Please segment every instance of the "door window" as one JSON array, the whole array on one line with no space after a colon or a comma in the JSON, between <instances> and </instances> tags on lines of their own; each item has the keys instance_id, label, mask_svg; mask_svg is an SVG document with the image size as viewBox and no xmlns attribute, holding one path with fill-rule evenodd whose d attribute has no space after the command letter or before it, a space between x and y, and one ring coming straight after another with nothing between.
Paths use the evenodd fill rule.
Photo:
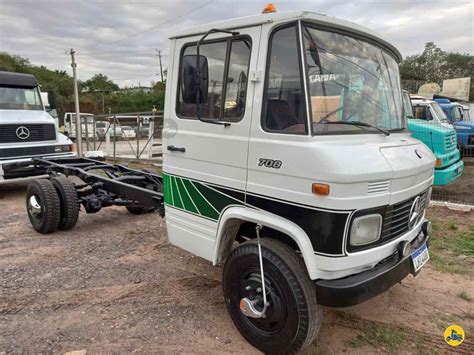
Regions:
<instances>
[{"instance_id":1,"label":"door window","mask_svg":"<svg viewBox=\"0 0 474 355\"><path fill-rule=\"evenodd\" d=\"M272 36L269 51L269 55L265 87L265 93L262 118L262 125L264 130L277 133L300 134L307 134L307 123L305 99L305 94L302 81L296 26L295 25L277 30Z\"/></svg>"},{"instance_id":2,"label":"door window","mask_svg":"<svg viewBox=\"0 0 474 355\"><path fill-rule=\"evenodd\" d=\"M240 38L238 39L230 39L223 41L217 41L206 43L200 45L200 55L206 56L208 64L208 95L205 103L200 105L200 113L202 118L230 121L237 121L241 119L244 113L246 100L247 82L251 49L251 43L249 38ZM178 97L176 111L179 118L196 118L196 104L190 104L183 101L182 93L181 72L183 67L181 64ZM181 62L184 55L196 55L196 44L185 46L181 56Z\"/></svg>"}]
</instances>

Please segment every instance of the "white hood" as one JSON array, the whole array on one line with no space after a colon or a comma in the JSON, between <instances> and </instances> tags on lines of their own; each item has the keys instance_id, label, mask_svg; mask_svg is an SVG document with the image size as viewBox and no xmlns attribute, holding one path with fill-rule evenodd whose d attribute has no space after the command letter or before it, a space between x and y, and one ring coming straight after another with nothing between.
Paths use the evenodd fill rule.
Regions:
<instances>
[{"instance_id":1,"label":"white hood","mask_svg":"<svg viewBox=\"0 0 474 355\"><path fill-rule=\"evenodd\" d=\"M47 112L40 110L0 110L0 124L15 124L38 123L48 123L55 124L55 120Z\"/></svg>"}]
</instances>

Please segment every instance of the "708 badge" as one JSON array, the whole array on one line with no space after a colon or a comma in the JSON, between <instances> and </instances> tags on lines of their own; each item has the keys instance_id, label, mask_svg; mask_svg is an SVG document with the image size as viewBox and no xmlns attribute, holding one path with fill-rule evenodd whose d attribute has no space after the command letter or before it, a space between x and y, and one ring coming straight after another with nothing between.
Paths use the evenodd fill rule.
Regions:
<instances>
[{"instance_id":1,"label":"708 badge","mask_svg":"<svg viewBox=\"0 0 474 355\"><path fill-rule=\"evenodd\" d=\"M264 158L259 158L259 161L258 166L263 166L268 168L272 168L279 169L282 165L282 161L280 160L276 160Z\"/></svg>"}]
</instances>

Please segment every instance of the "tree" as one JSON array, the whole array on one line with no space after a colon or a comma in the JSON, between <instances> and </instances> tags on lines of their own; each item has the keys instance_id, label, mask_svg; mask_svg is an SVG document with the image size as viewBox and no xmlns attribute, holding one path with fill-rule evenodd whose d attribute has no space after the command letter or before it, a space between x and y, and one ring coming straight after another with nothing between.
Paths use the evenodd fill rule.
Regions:
<instances>
[{"instance_id":1,"label":"tree","mask_svg":"<svg viewBox=\"0 0 474 355\"><path fill-rule=\"evenodd\" d=\"M409 56L400 64L400 72L402 80L415 80L421 82L433 82L442 86L443 80L464 77L472 77L474 74L474 55L451 52L446 52L437 47L434 42L427 42L422 54ZM471 88L470 99L474 101L474 77L471 81Z\"/></svg>"},{"instance_id":2,"label":"tree","mask_svg":"<svg viewBox=\"0 0 474 355\"><path fill-rule=\"evenodd\" d=\"M108 76L100 73L95 75L91 78L86 81L81 83L81 91L90 92L108 92L115 91L119 90L119 86L107 77Z\"/></svg>"}]
</instances>

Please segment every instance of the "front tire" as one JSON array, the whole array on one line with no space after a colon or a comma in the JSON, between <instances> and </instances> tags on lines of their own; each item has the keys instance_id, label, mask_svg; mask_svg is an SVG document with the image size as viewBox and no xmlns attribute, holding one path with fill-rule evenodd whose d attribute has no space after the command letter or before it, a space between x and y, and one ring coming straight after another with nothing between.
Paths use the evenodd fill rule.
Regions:
<instances>
[{"instance_id":1,"label":"front tire","mask_svg":"<svg viewBox=\"0 0 474 355\"><path fill-rule=\"evenodd\" d=\"M302 259L287 245L279 241L270 239L261 239L262 254L268 305L265 318L251 318L244 315L240 309L240 300L245 297L251 300L259 300L259 309L263 309L263 303L258 252L258 246L256 240L248 241L235 248L224 265L223 282L224 294L228 310L235 325L248 342L265 353L279 353L283 354L294 353L310 345L318 333L322 318L322 308L316 303L316 291L315 284L309 277Z\"/></svg>"},{"instance_id":2,"label":"front tire","mask_svg":"<svg viewBox=\"0 0 474 355\"><path fill-rule=\"evenodd\" d=\"M44 234L50 233L55 231L58 229L60 221L60 199L52 182L46 179L39 179L32 182L28 187L26 198L26 206L29 219L34 229L38 232Z\"/></svg>"}]
</instances>

